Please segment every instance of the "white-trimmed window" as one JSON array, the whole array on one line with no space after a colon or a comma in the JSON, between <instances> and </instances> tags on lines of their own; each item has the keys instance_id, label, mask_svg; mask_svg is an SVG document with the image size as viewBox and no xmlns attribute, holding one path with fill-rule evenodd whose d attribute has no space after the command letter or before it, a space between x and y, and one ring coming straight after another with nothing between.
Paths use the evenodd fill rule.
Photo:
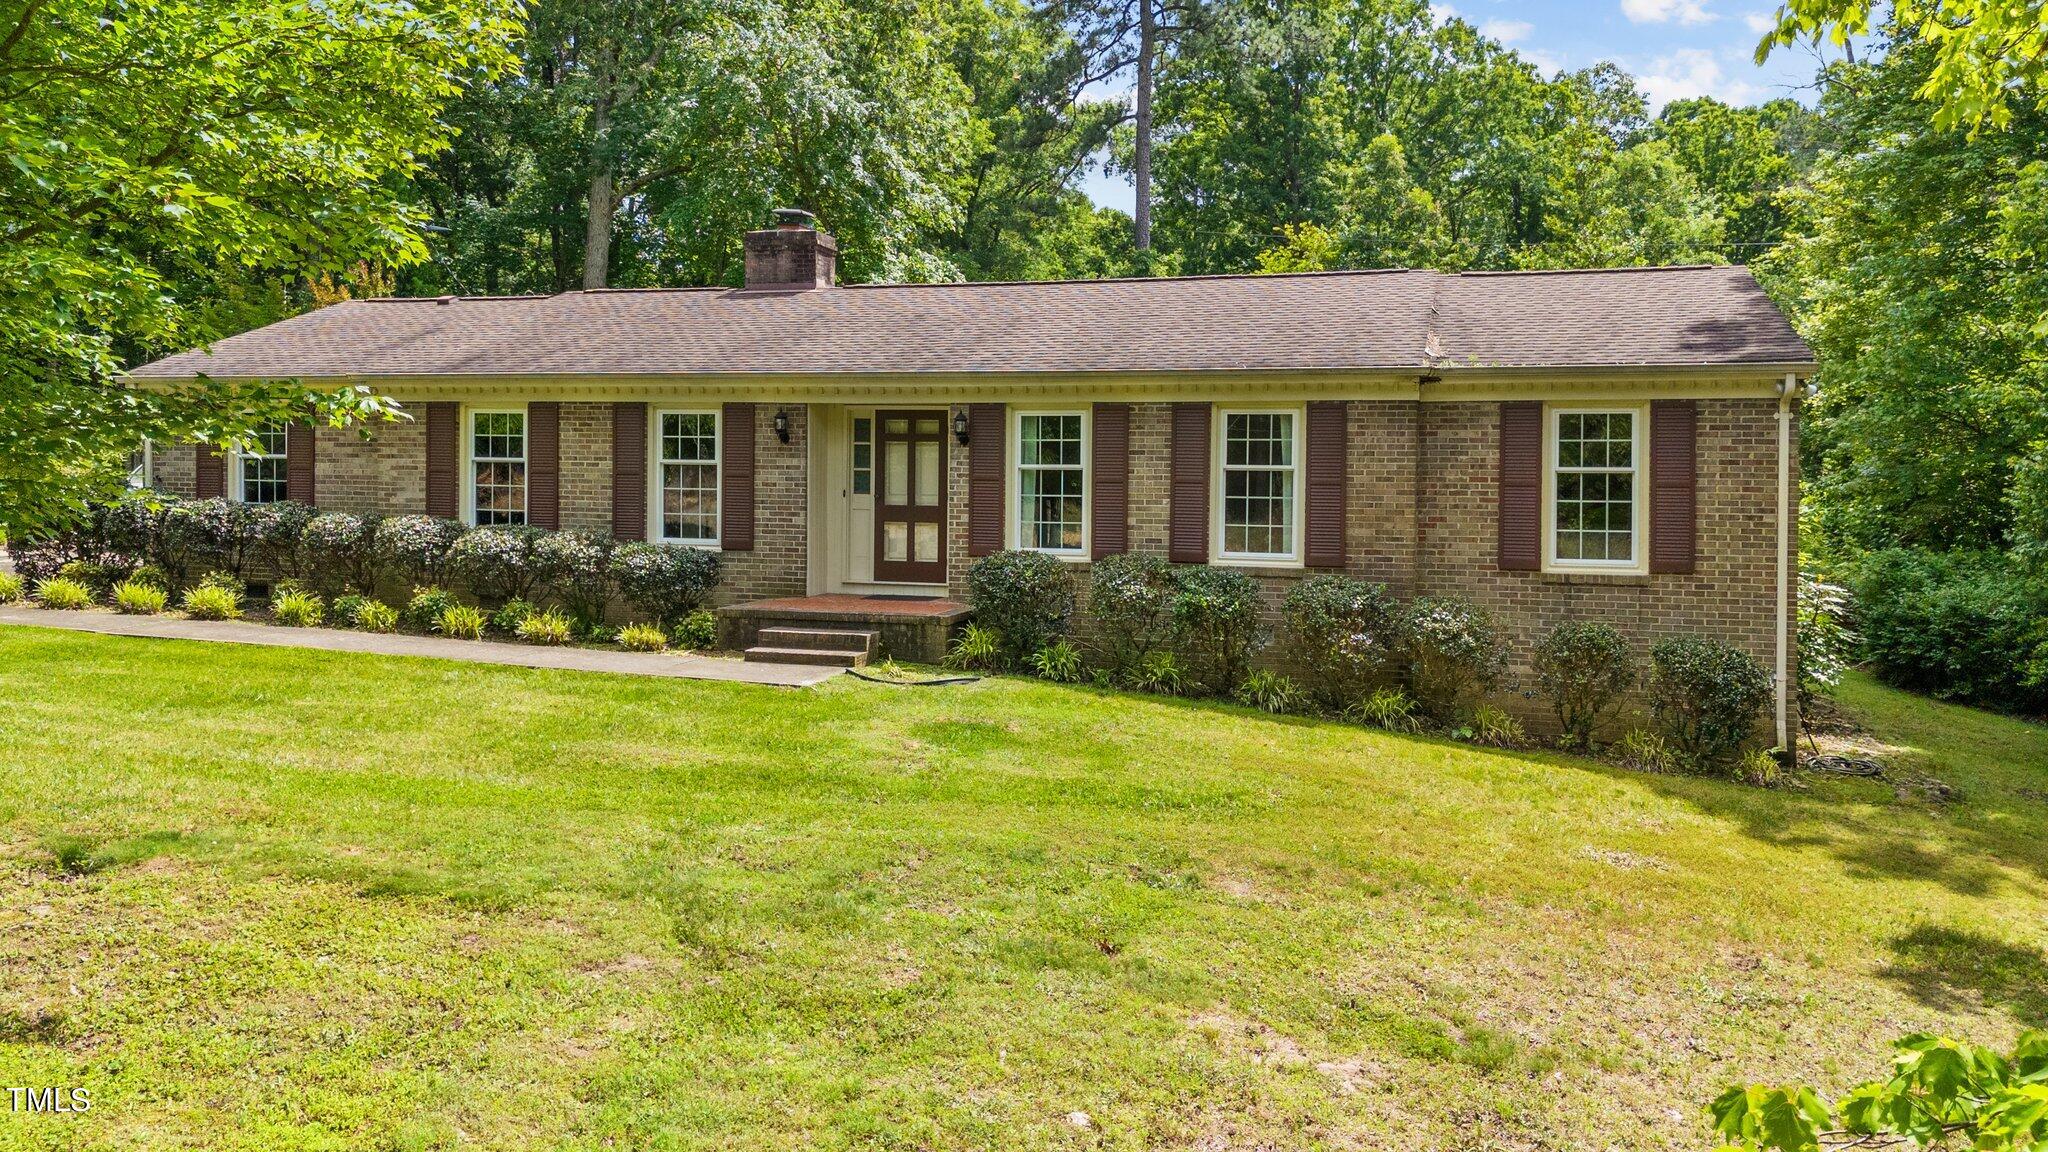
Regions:
<instances>
[{"instance_id":1,"label":"white-trimmed window","mask_svg":"<svg viewBox=\"0 0 2048 1152\"><path fill-rule=\"evenodd\" d=\"M872 494L874 437L872 417L862 416L852 418L851 443L851 491L852 495L867 496Z\"/></svg>"},{"instance_id":2,"label":"white-trimmed window","mask_svg":"<svg viewBox=\"0 0 2048 1152\"><path fill-rule=\"evenodd\" d=\"M287 500L287 431L283 425L266 425L258 430L247 446L236 455L235 498L244 504L266 504Z\"/></svg>"},{"instance_id":3,"label":"white-trimmed window","mask_svg":"<svg viewBox=\"0 0 2048 1152\"><path fill-rule=\"evenodd\" d=\"M527 504L527 460L526 413L522 410L480 410L470 412L471 508L474 525L525 525Z\"/></svg>"},{"instance_id":4,"label":"white-trimmed window","mask_svg":"<svg viewBox=\"0 0 2048 1152\"><path fill-rule=\"evenodd\" d=\"M1082 554L1086 546L1086 451L1084 417L1080 412L1022 412L1017 418L1017 546L1021 549L1073 554Z\"/></svg>"},{"instance_id":5,"label":"white-trimmed window","mask_svg":"<svg viewBox=\"0 0 2048 1152\"><path fill-rule=\"evenodd\" d=\"M1220 541L1219 554L1223 559L1290 562L1299 558L1301 497L1299 488L1302 417L1298 410L1254 411L1224 411L1220 413Z\"/></svg>"},{"instance_id":6,"label":"white-trimmed window","mask_svg":"<svg viewBox=\"0 0 2048 1152\"><path fill-rule=\"evenodd\" d=\"M153 446L150 440L144 438L136 450L129 454L129 472L126 486L131 489L146 489L155 487L153 460Z\"/></svg>"},{"instance_id":7,"label":"white-trimmed window","mask_svg":"<svg viewBox=\"0 0 2048 1152\"><path fill-rule=\"evenodd\" d=\"M657 537L664 541L716 547L720 538L720 499L719 414L715 411L666 411L658 414L656 446Z\"/></svg>"},{"instance_id":8,"label":"white-trimmed window","mask_svg":"<svg viewBox=\"0 0 2048 1152\"><path fill-rule=\"evenodd\" d=\"M1550 410L1547 442L1546 558L1553 567L1642 570L1642 538L1646 489L1642 467L1646 415L1640 408L1594 409L1558 408Z\"/></svg>"}]
</instances>

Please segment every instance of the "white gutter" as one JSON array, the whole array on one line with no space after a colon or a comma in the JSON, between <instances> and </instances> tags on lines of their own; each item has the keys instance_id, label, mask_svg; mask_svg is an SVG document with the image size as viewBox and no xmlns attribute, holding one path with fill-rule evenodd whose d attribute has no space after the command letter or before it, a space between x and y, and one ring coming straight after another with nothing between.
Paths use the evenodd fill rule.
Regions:
<instances>
[{"instance_id":1,"label":"white gutter","mask_svg":"<svg viewBox=\"0 0 2048 1152\"><path fill-rule=\"evenodd\" d=\"M1789 687L1787 671L1790 639L1791 533L1791 406L1799 385L1796 374L1788 373L1778 390L1778 423L1777 608L1775 613L1776 659L1773 678L1775 685L1775 732L1777 745L1788 757L1794 754L1789 724Z\"/></svg>"}]
</instances>

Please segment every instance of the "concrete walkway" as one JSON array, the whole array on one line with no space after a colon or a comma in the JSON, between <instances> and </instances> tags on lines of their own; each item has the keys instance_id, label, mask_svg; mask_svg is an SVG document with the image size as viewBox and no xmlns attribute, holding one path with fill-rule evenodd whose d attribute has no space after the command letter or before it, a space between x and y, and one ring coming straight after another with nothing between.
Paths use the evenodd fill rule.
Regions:
<instances>
[{"instance_id":1,"label":"concrete walkway","mask_svg":"<svg viewBox=\"0 0 2048 1152\"><path fill-rule=\"evenodd\" d=\"M735 658L530 645L397 634L380 634L322 628L289 628L249 622L194 621L165 616L130 616L98 611L64 611L10 606L0 607L0 624L36 626L132 637L161 638L432 658L527 667L800 687L818 684L841 673L837 668L740 661Z\"/></svg>"}]
</instances>

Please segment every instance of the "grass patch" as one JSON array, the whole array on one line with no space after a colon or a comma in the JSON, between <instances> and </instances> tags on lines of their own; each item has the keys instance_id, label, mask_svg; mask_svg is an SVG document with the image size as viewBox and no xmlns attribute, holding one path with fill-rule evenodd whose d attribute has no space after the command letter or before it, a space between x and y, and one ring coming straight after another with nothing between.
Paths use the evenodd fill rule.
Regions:
<instances>
[{"instance_id":1,"label":"grass patch","mask_svg":"<svg viewBox=\"0 0 2048 1152\"><path fill-rule=\"evenodd\" d=\"M1851 682L1844 692L1898 762L1957 791L1946 803L1881 781L1821 779L1805 792L1759 791L1704 779L1642 776L1560 756L1487 750L1202 705L1004 679L916 692L845 679L802 691L0 628L0 884L0 1083L89 1087L90 1114L0 1119L0 1147L848 1148L1707 1146L1702 1105L1731 1078L1812 1079L1837 1088L1867 1074L1894 1034L1929 1027L2000 1043L2048 1011L2048 731Z\"/></svg>"}]
</instances>

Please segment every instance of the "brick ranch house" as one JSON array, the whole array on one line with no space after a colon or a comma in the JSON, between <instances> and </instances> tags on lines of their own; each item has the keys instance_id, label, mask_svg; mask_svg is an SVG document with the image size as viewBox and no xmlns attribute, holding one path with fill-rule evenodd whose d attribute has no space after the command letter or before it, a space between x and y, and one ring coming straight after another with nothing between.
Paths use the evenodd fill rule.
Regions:
<instances>
[{"instance_id":1,"label":"brick ranch house","mask_svg":"<svg viewBox=\"0 0 2048 1152\"><path fill-rule=\"evenodd\" d=\"M1127 549L1254 572L1275 604L1304 575L1335 570L1387 583L1397 595L1461 595L1497 613L1522 671L1539 636L1566 618L1605 619L1642 644L1687 631L1720 637L1781 670L1777 733L1784 742L1796 528L1796 407L1814 355L1741 266L1454 274L1410 270L1071 282L837 286L835 240L795 213L745 238L746 287L348 301L135 369L138 381L293 379L370 386L399 400L416 417L372 432L298 426L265 437L262 452L227 460L202 445L155 451L151 479L169 492L256 500L289 497L330 509L588 529L720 550L726 602L801 599L878 623L919 609L909 598L960 598L973 559L1006 548L1045 549L1077 565Z\"/></svg>"}]
</instances>

